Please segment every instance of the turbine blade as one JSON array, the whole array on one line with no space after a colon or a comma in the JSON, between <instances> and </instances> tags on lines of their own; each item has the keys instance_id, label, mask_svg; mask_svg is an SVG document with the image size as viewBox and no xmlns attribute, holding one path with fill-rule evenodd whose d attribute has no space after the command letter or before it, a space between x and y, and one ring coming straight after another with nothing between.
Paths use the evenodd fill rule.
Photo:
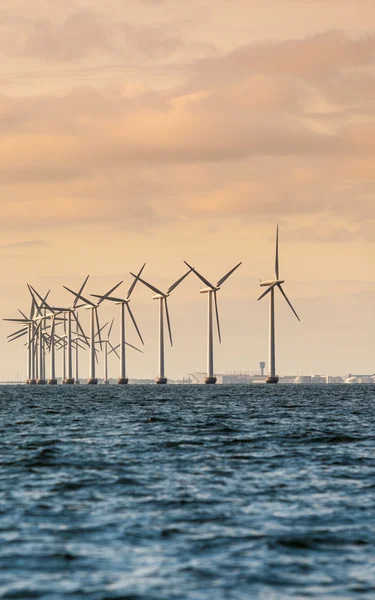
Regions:
<instances>
[{"instance_id":1,"label":"turbine blade","mask_svg":"<svg viewBox=\"0 0 375 600\"><path fill-rule=\"evenodd\" d=\"M279 257L278 238L278 226L277 224L276 235L276 239L275 258L275 271L276 279L279 279Z\"/></svg>"},{"instance_id":2,"label":"turbine blade","mask_svg":"<svg viewBox=\"0 0 375 600\"><path fill-rule=\"evenodd\" d=\"M111 295L111 293L121 285L123 281L121 281L107 292L107 293L102 296L97 296L93 294L89 294L92 296L95 296L100 298L98 305L103 301L109 296Z\"/></svg>"},{"instance_id":3,"label":"turbine blade","mask_svg":"<svg viewBox=\"0 0 375 600\"><path fill-rule=\"evenodd\" d=\"M6 318L8 319L3 319L4 321L11 322L20 322L25 323L23 322L28 322L28 320L25 321L24 319L16 318Z\"/></svg>"},{"instance_id":4,"label":"turbine blade","mask_svg":"<svg viewBox=\"0 0 375 600\"><path fill-rule=\"evenodd\" d=\"M298 320L300 321L300 319L298 315L292 305L285 293L283 289L281 284L277 284L280 290L286 301L295 315Z\"/></svg>"},{"instance_id":5,"label":"turbine blade","mask_svg":"<svg viewBox=\"0 0 375 600\"><path fill-rule=\"evenodd\" d=\"M83 329L82 328L77 315L73 311L73 316L77 324L77 327L81 333L84 338L87 345L89 345L88 339Z\"/></svg>"},{"instance_id":6,"label":"turbine blade","mask_svg":"<svg viewBox=\"0 0 375 600\"><path fill-rule=\"evenodd\" d=\"M217 293L215 290L214 295L215 309L216 317L217 327L219 342L221 345L221 337L220 326L218 308L217 297Z\"/></svg>"},{"instance_id":7,"label":"turbine blade","mask_svg":"<svg viewBox=\"0 0 375 600\"><path fill-rule=\"evenodd\" d=\"M157 288L147 282L141 278L137 276L132 273L130 273L132 276L136 278L136 280L141 282L157 294L164 296L165 294Z\"/></svg>"},{"instance_id":8,"label":"turbine blade","mask_svg":"<svg viewBox=\"0 0 375 600\"><path fill-rule=\"evenodd\" d=\"M258 299L258 301L268 294L272 289L274 289L277 284L276 282L275 282L268 287L265 292L261 294L261 295Z\"/></svg>"},{"instance_id":9,"label":"turbine blade","mask_svg":"<svg viewBox=\"0 0 375 600\"><path fill-rule=\"evenodd\" d=\"M143 351L139 349L127 342L125 342L126 345L132 348L141 353L143 353Z\"/></svg>"},{"instance_id":10,"label":"turbine blade","mask_svg":"<svg viewBox=\"0 0 375 600\"><path fill-rule=\"evenodd\" d=\"M202 282L213 290L215 290L214 286L198 272L195 268L190 265L185 261L184 261L187 266L196 274L198 278L200 278Z\"/></svg>"},{"instance_id":11,"label":"turbine blade","mask_svg":"<svg viewBox=\"0 0 375 600\"><path fill-rule=\"evenodd\" d=\"M48 310L52 310L48 303L47 304L46 299L49 293L43 298L42 297L33 287L34 286L30 286L30 287L36 295L37 295L41 302L41 308L47 308Z\"/></svg>"},{"instance_id":12,"label":"turbine blade","mask_svg":"<svg viewBox=\"0 0 375 600\"><path fill-rule=\"evenodd\" d=\"M108 333L108 340L110 337L114 321L114 319L113 317Z\"/></svg>"},{"instance_id":13,"label":"turbine blade","mask_svg":"<svg viewBox=\"0 0 375 600\"><path fill-rule=\"evenodd\" d=\"M108 355L112 352L114 352L119 359L120 359L120 357L117 351L117 347L121 346L120 345L120 343L118 346L114 347L113 346L108 340L109 347L110 345L111 350L108 354Z\"/></svg>"},{"instance_id":14,"label":"turbine blade","mask_svg":"<svg viewBox=\"0 0 375 600\"><path fill-rule=\"evenodd\" d=\"M9 343L14 341L19 338L24 336L25 334L26 336L27 330L26 330L22 333L18 333L20 334L16 335L10 339L7 340L8 342Z\"/></svg>"},{"instance_id":15,"label":"turbine blade","mask_svg":"<svg viewBox=\"0 0 375 600\"><path fill-rule=\"evenodd\" d=\"M113 347L111 343L109 342L108 342L111 347L111 351L107 353L109 354L108 355L112 353L113 352L115 352L117 357L120 358L119 354L116 351L118 347L119 349L120 345L119 343L117 346Z\"/></svg>"},{"instance_id":16,"label":"turbine blade","mask_svg":"<svg viewBox=\"0 0 375 600\"><path fill-rule=\"evenodd\" d=\"M109 296L105 298L107 300L115 302L125 302L125 299L114 297ZM98 298L102 298L102 296L101 295L93 294L89 294L92 296Z\"/></svg>"},{"instance_id":17,"label":"turbine blade","mask_svg":"<svg viewBox=\"0 0 375 600\"><path fill-rule=\"evenodd\" d=\"M126 306L133 323L134 326L136 330L142 344L144 345L144 342L138 327L131 309L130 308L129 303L126 303Z\"/></svg>"},{"instance_id":18,"label":"turbine blade","mask_svg":"<svg viewBox=\"0 0 375 600\"><path fill-rule=\"evenodd\" d=\"M129 299L140 276L141 275L146 264L147 263L144 263L137 275L136 277L129 288L126 299Z\"/></svg>"},{"instance_id":19,"label":"turbine blade","mask_svg":"<svg viewBox=\"0 0 375 600\"><path fill-rule=\"evenodd\" d=\"M193 269L191 267L189 270L173 284L170 287L167 291L167 294L169 294L185 279L190 273Z\"/></svg>"},{"instance_id":20,"label":"turbine blade","mask_svg":"<svg viewBox=\"0 0 375 600\"><path fill-rule=\"evenodd\" d=\"M242 263L241 261L217 282L217 287L220 287L229 277Z\"/></svg>"},{"instance_id":21,"label":"turbine blade","mask_svg":"<svg viewBox=\"0 0 375 600\"><path fill-rule=\"evenodd\" d=\"M165 297L162 301L164 300L165 305L165 309L167 322L168 329L170 342L171 346L173 346L172 335L170 321L168 306L167 302L167 298Z\"/></svg>"},{"instance_id":22,"label":"turbine blade","mask_svg":"<svg viewBox=\"0 0 375 600\"><path fill-rule=\"evenodd\" d=\"M81 287L78 293L78 297L80 297L87 282L90 275L88 275L84 281L84 282ZM78 301L78 299L76 299L73 304L74 308L75 307Z\"/></svg>"},{"instance_id":23,"label":"turbine blade","mask_svg":"<svg viewBox=\"0 0 375 600\"><path fill-rule=\"evenodd\" d=\"M78 302L78 298L80 298L84 303L89 305L93 307L96 307L96 305L89 300L82 296L82 295L75 292L66 286L63 286L64 288L75 296L76 296ZM76 305L76 303L72 305L75 307Z\"/></svg>"},{"instance_id":24,"label":"turbine blade","mask_svg":"<svg viewBox=\"0 0 375 600\"><path fill-rule=\"evenodd\" d=\"M19 309L18 308L18 312L22 315L25 320L29 320L27 316Z\"/></svg>"},{"instance_id":25,"label":"turbine blade","mask_svg":"<svg viewBox=\"0 0 375 600\"><path fill-rule=\"evenodd\" d=\"M100 345L100 349L102 350L102 346L101 331L99 322L97 306L94 309L97 328L98 337ZM105 327L104 325L103 328Z\"/></svg>"},{"instance_id":26,"label":"turbine blade","mask_svg":"<svg viewBox=\"0 0 375 600\"><path fill-rule=\"evenodd\" d=\"M21 332L25 332L23 331L27 332L28 327L24 327L12 333L7 336L6 335L7 339L11 337L20 333Z\"/></svg>"}]
</instances>

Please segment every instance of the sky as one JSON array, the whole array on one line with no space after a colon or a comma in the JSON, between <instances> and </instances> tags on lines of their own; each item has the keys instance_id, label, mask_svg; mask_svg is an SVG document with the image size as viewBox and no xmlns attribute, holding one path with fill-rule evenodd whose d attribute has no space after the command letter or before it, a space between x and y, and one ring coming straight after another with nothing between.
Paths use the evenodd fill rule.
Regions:
<instances>
[{"instance_id":1,"label":"sky","mask_svg":"<svg viewBox=\"0 0 375 600\"><path fill-rule=\"evenodd\" d=\"M280 294L277 300L277 370L279 374L374 373L375 241L375 45L373 0L232 0L108 0L104 3L94 0L14 0L0 11L0 205L1 314L5 318L29 309L28 282L57 305L72 303L63 285L77 290L88 273L87 293L103 293L123 279L119 292L124 296L135 272L146 261L144 277L159 288L166 289L184 272L186 259L213 283L239 261L243 264L218 292L223 344L215 346L215 372L256 371L261 360L268 362L268 299L257 302L260 281L274 276L274 242L276 223L280 229L280 275L285 281L284 288L302 320L298 322ZM166 356L167 377L178 378L206 368L206 296L199 295L200 281L192 274L171 294L170 305L174 344ZM148 288L137 285L131 303L145 341L144 355L128 350L128 377L153 378L157 373L157 307ZM5 337L15 329L10 323L0 322L0 380L25 376L26 352L19 340L8 345ZM116 316L112 340L118 339L118 307L110 305L100 309L102 323ZM118 362L111 356L110 376L118 376ZM138 343L130 322L127 331L129 343ZM82 360L82 377L87 377L88 357ZM81 322L87 327L88 315L82 311Z\"/></svg>"}]
</instances>

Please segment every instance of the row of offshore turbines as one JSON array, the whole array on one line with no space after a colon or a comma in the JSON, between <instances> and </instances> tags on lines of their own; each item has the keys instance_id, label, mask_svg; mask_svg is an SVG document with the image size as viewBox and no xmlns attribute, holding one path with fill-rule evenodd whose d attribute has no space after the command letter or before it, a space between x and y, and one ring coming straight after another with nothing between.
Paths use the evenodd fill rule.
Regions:
<instances>
[{"instance_id":1,"label":"row of offshore turbines","mask_svg":"<svg viewBox=\"0 0 375 600\"><path fill-rule=\"evenodd\" d=\"M6 337L9 343L26 336L27 368L27 385L57 384L56 367L56 353L61 350L62 364L62 382L66 384L79 384L79 364L80 350L89 349L89 373L88 384L97 384L96 369L99 348L104 354L104 383L108 383L108 356L113 352L118 357L120 364L120 373L117 384L127 384L126 357L126 345L137 351L143 352L126 341L126 314L130 319L143 346L144 342L130 305L131 296L137 283L143 284L154 293L153 298L159 302L158 374L155 380L157 384L166 384L164 353L164 331L166 322L170 344L172 345L172 333L167 300L173 290L182 283L190 273L194 273L204 285L199 292L207 294L208 306L207 350L207 373L205 384L216 384L214 372L213 331L215 319L220 344L221 337L217 298L217 293L223 284L238 268L242 263L238 263L214 285L193 267L185 261L188 270L164 292L145 280L143 276L144 264L137 274L131 273L133 280L125 298L117 297L114 293L123 281L118 283L104 294L90 294L92 300L83 295L89 277L88 275L78 291L63 286L73 297L72 305L63 307L53 305L49 299L50 290L43 296L31 285L27 284L31 299L29 317L19 309L21 318L11 318L3 320L22 324L20 328ZM269 371L266 383L278 383L275 358L275 290L279 290L299 321L298 316L282 287L284 280L280 279L279 270L279 243L277 226L276 233L275 264L275 274L272 280L260 281L260 285L267 288L258 299L259 300L269 294L270 304L269 337ZM100 325L98 308L104 301L114 303L120 306L120 342L115 347L110 340L114 319L110 324ZM85 333L80 321L78 310L83 307L90 312L90 334ZM49 378L46 377L46 364L49 357Z\"/></svg>"}]
</instances>

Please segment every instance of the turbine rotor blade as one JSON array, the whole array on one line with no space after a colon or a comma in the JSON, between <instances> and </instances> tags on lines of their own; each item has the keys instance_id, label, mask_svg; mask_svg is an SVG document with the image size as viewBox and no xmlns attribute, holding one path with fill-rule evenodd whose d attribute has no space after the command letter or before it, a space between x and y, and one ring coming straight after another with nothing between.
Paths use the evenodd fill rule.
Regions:
<instances>
[{"instance_id":1,"label":"turbine rotor blade","mask_svg":"<svg viewBox=\"0 0 375 600\"><path fill-rule=\"evenodd\" d=\"M64 288L75 296L76 296L78 302L78 298L80 298L84 303L89 305L93 307L96 307L96 305L89 300L82 296L82 295L75 292L66 286L63 286ZM76 305L76 301L74 305L73 303L74 308Z\"/></svg>"},{"instance_id":2,"label":"turbine rotor blade","mask_svg":"<svg viewBox=\"0 0 375 600\"><path fill-rule=\"evenodd\" d=\"M274 289L277 284L277 282L275 282L269 286L265 291L265 292L261 294L261 295L258 299L258 301L262 299L265 296L273 289Z\"/></svg>"},{"instance_id":3,"label":"turbine rotor blade","mask_svg":"<svg viewBox=\"0 0 375 600\"><path fill-rule=\"evenodd\" d=\"M113 352L115 352L117 357L120 358L119 354L116 351L118 347L119 349L120 345L119 343L117 346L113 347L111 343L109 342L108 342L111 348L111 350L112 351L108 352L108 355L112 353Z\"/></svg>"},{"instance_id":4,"label":"turbine rotor blade","mask_svg":"<svg viewBox=\"0 0 375 600\"><path fill-rule=\"evenodd\" d=\"M217 329L219 341L220 345L221 343L221 337L220 326L218 308L217 297L217 293L215 290L214 295L215 310L216 316Z\"/></svg>"},{"instance_id":5,"label":"turbine rotor blade","mask_svg":"<svg viewBox=\"0 0 375 600\"><path fill-rule=\"evenodd\" d=\"M127 342L125 342L126 345L132 348L141 353L143 353L143 351L137 348L131 344Z\"/></svg>"},{"instance_id":6,"label":"turbine rotor blade","mask_svg":"<svg viewBox=\"0 0 375 600\"><path fill-rule=\"evenodd\" d=\"M107 336L109 340L111 333L114 321L114 319L113 317Z\"/></svg>"},{"instance_id":7,"label":"turbine rotor blade","mask_svg":"<svg viewBox=\"0 0 375 600\"><path fill-rule=\"evenodd\" d=\"M143 271L146 264L147 263L144 263L137 275L136 277L129 288L126 299L129 299L139 278Z\"/></svg>"},{"instance_id":8,"label":"turbine rotor blade","mask_svg":"<svg viewBox=\"0 0 375 600\"><path fill-rule=\"evenodd\" d=\"M19 338L24 336L25 334L26 336L27 330L24 331L24 332L17 334L19 335L13 335L15 336L11 338L13 339L8 339L7 342L9 343L14 341Z\"/></svg>"},{"instance_id":9,"label":"turbine rotor blade","mask_svg":"<svg viewBox=\"0 0 375 600\"><path fill-rule=\"evenodd\" d=\"M170 321L168 306L167 302L167 298L165 297L162 301L164 300L166 316L168 329L170 342L171 346L173 347L172 335Z\"/></svg>"},{"instance_id":10,"label":"turbine rotor blade","mask_svg":"<svg viewBox=\"0 0 375 600\"><path fill-rule=\"evenodd\" d=\"M132 321L135 328L142 344L143 346L144 344L144 342L138 327L134 316L131 309L128 302L127 304L126 302L126 306Z\"/></svg>"},{"instance_id":11,"label":"turbine rotor blade","mask_svg":"<svg viewBox=\"0 0 375 600\"><path fill-rule=\"evenodd\" d=\"M25 320L29 320L27 316L19 309L18 310L18 311L22 316Z\"/></svg>"},{"instance_id":12,"label":"turbine rotor blade","mask_svg":"<svg viewBox=\"0 0 375 600\"><path fill-rule=\"evenodd\" d=\"M277 285L285 299L288 304L298 320L300 321L300 319L298 315L292 305L285 293L283 289L281 284L277 284Z\"/></svg>"},{"instance_id":13,"label":"turbine rotor blade","mask_svg":"<svg viewBox=\"0 0 375 600\"><path fill-rule=\"evenodd\" d=\"M191 267L189 270L173 284L170 287L167 291L167 294L169 294L185 279L190 273L193 269Z\"/></svg>"},{"instance_id":14,"label":"turbine rotor blade","mask_svg":"<svg viewBox=\"0 0 375 600\"><path fill-rule=\"evenodd\" d=\"M136 278L136 280L141 282L146 286L156 293L157 294L161 294L159 295L165 296L165 294L157 288L147 282L143 279L137 276L132 273L130 273L132 276Z\"/></svg>"},{"instance_id":15,"label":"turbine rotor blade","mask_svg":"<svg viewBox=\"0 0 375 600\"><path fill-rule=\"evenodd\" d=\"M278 238L278 226L277 224L276 235L276 239L275 258L275 273L276 279L279 279L279 257Z\"/></svg>"},{"instance_id":16,"label":"turbine rotor blade","mask_svg":"<svg viewBox=\"0 0 375 600\"><path fill-rule=\"evenodd\" d=\"M77 315L73 311L73 317L75 320L77 324L77 328L78 328L84 338L87 345L89 345L89 343L86 335L83 329L82 328Z\"/></svg>"},{"instance_id":17,"label":"turbine rotor blade","mask_svg":"<svg viewBox=\"0 0 375 600\"><path fill-rule=\"evenodd\" d=\"M187 266L196 274L199 279L214 291L215 289L215 287L206 279L193 267L190 265L185 261L184 261Z\"/></svg>"},{"instance_id":18,"label":"turbine rotor blade","mask_svg":"<svg viewBox=\"0 0 375 600\"><path fill-rule=\"evenodd\" d=\"M5 337L7 338L7 339L13 336L25 331L26 333L28 328L29 327L24 327L12 333Z\"/></svg>"},{"instance_id":19,"label":"turbine rotor blade","mask_svg":"<svg viewBox=\"0 0 375 600\"><path fill-rule=\"evenodd\" d=\"M121 285L123 281L120 282L112 288L105 294L103 296L99 296L100 298L98 305L103 301L109 296L111 295L111 293ZM90 295L94 296L93 294Z\"/></svg>"},{"instance_id":20,"label":"turbine rotor blade","mask_svg":"<svg viewBox=\"0 0 375 600\"><path fill-rule=\"evenodd\" d=\"M100 345L100 349L102 350L102 346L101 331L99 322L97 306L94 309L97 328L98 337ZM105 326L104 324L103 329Z\"/></svg>"},{"instance_id":21,"label":"turbine rotor blade","mask_svg":"<svg viewBox=\"0 0 375 600\"><path fill-rule=\"evenodd\" d=\"M90 275L88 275L84 281L84 282L81 287L78 293L78 297L80 297L87 282ZM78 299L77 297L73 304L73 307L75 307L78 301Z\"/></svg>"},{"instance_id":22,"label":"turbine rotor blade","mask_svg":"<svg viewBox=\"0 0 375 600\"><path fill-rule=\"evenodd\" d=\"M114 297L109 296L104 299L115 302L125 302L125 299ZM101 295L93 294L89 294L92 296L98 298L102 298L102 296Z\"/></svg>"},{"instance_id":23,"label":"turbine rotor blade","mask_svg":"<svg viewBox=\"0 0 375 600\"><path fill-rule=\"evenodd\" d=\"M217 287L220 287L229 277L242 263L243 262L240 262L234 267L225 275L217 282Z\"/></svg>"}]
</instances>

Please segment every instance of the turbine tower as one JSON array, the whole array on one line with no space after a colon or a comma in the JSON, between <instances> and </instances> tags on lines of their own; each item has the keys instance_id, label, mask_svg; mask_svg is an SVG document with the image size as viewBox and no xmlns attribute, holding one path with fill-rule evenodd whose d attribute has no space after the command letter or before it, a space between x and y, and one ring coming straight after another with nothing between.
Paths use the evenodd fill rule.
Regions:
<instances>
[{"instance_id":1,"label":"turbine tower","mask_svg":"<svg viewBox=\"0 0 375 600\"><path fill-rule=\"evenodd\" d=\"M278 288L298 320L299 322L300 319L284 291L282 287L284 280L281 280L279 274L279 259L278 236L278 226L277 224L276 233L275 262L275 278L272 280L264 281L260 281L260 286L268 288L258 299L258 302L260 300L270 292L269 334L269 374L266 380L266 383L273 384L278 384L279 378L276 373L275 358L275 289Z\"/></svg>"},{"instance_id":2,"label":"turbine tower","mask_svg":"<svg viewBox=\"0 0 375 600\"><path fill-rule=\"evenodd\" d=\"M205 379L205 384L216 384L216 378L214 374L213 357L213 298L214 300L216 317L217 329L219 341L221 344L221 338L217 298L217 293L220 289L220 287L229 277L242 263L240 262L234 267L217 282L216 286L213 285L185 261L185 263L207 287L200 289L200 293L208 293L208 314L207 345L207 375Z\"/></svg>"},{"instance_id":3,"label":"turbine tower","mask_svg":"<svg viewBox=\"0 0 375 600\"><path fill-rule=\"evenodd\" d=\"M122 283L122 281L104 295L92 294L90 295L94 297L99 298L98 307L105 299L121 306L120 333L120 374L118 378L118 384L128 384L128 379L126 373L126 361L125 346L128 345L140 352L140 350L129 344L125 341L125 306L142 344L145 345L136 322L132 311L129 305L131 295L140 276L141 275L146 263L142 267L129 288L126 298L120 298L111 296L112 292Z\"/></svg>"},{"instance_id":4,"label":"turbine tower","mask_svg":"<svg viewBox=\"0 0 375 600\"><path fill-rule=\"evenodd\" d=\"M167 323L170 342L171 346L173 345L170 321L168 308L167 299L170 294L187 276L191 272L192 268L190 266L188 271L168 288L167 292L163 292L146 281L137 275L131 274L135 279L134 281L138 280L155 293L152 299L159 300L159 351L158 374L155 380L156 384L167 384L167 379L165 376L164 349L164 312L165 312Z\"/></svg>"}]
</instances>

